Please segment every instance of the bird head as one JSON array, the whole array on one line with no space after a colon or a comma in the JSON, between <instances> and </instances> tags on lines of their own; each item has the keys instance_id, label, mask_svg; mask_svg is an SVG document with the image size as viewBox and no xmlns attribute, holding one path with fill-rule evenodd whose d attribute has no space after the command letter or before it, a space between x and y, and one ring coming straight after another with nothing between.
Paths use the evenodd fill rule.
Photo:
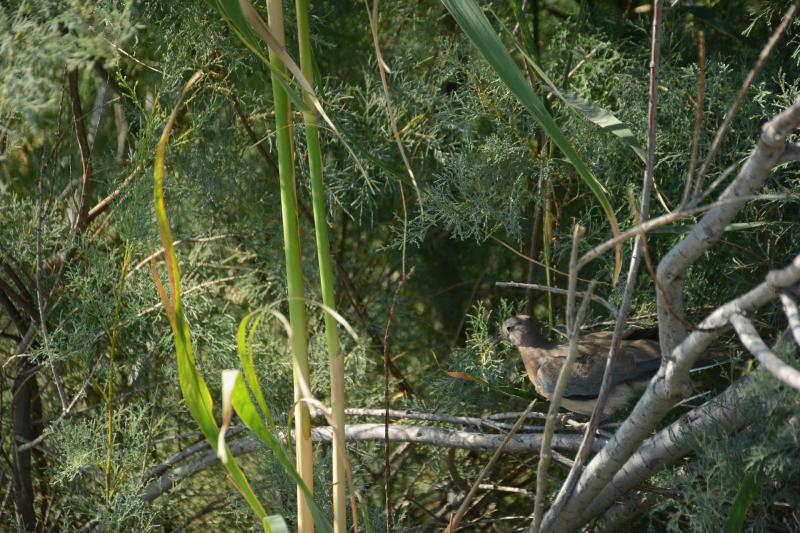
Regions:
<instances>
[{"instance_id":1,"label":"bird head","mask_svg":"<svg viewBox=\"0 0 800 533\"><path fill-rule=\"evenodd\" d=\"M541 338L536 325L530 317L526 315L518 315L508 318L502 325L498 340L504 340L509 342L518 347L525 346L535 346L540 343Z\"/></svg>"}]
</instances>

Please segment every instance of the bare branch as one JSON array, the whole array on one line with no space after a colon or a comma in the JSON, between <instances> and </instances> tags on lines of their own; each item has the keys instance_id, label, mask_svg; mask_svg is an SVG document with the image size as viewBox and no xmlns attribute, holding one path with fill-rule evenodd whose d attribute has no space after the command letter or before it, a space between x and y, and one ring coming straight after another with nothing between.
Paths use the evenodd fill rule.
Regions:
<instances>
[{"instance_id":1,"label":"bare branch","mask_svg":"<svg viewBox=\"0 0 800 533\"><path fill-rule=\"evenodd\" d=\"M751 399L743 402L743 396L756 377L751 375L741 379L729 387L721 394L704 405L685 414L642 444L638 450L615 475L613 479L583 512L580 521L586 523L595 518L622 496L632 489L640 485L654 474L692 452L696 444L696 436L719 430L733 432L752 423L765 415L769 410L769 404Z\"/></svg>"},{"instance_id":2,"label":"bare branch","mask_svg":"<svg viewBox=\"0 0 800 533\"><path fill-rule=\"evenodd\" d=\"M687 174L687 179L681 201L679 211L684 209L688 201L696 165L699 144L700 132L702 125L705 89L705 43L704 34L701 30L698 34L698 71L697 94L695 105L695 120L693 132L690 156L689 167Z\"/></svg>"},{"instance_id":3,"label":"bare branch","mask_svg":"<svg viewBox=\"0 0 800 533\"><path fill-rule=\"evenodd\" d=\"M568 294L568 291L565 289L532 283L504 282L495 282L495 286L500 287L509 287L531 289L546 291L558 294ZM591 300L605 307L614 317L618 317L618 310L609 302L598 295L592 294L591 296ZM576 291L577 296L585 297L587 293L582 291Z\"/></svg>"},{"instance_id":4,"label":"bare branch","mask_svg":"<svg viewBox=\"0 0 800 533\"><path fill-rule=\"evenodd\" d=\"M446 448L454 448L478 451L493 451L500 447L505 436L498 434L485 434L423 426L389 425L389 437L391 441L425 444ZM205 441L202 448L197 445L196 452L207 450L206 452L184 464L179 465L165 472L157 479L146 486L142 498L146 501L151 501L170 489L178 482L217 463L219 458ZM344 438L349 442L372 441L384 441L384 424L347 424ZM538 449L541 444L541 434L517 434L503 447L507 453L529 453ZM235 457L264 448L254 436L250 435L229 443L231 452ZM552 445L559 450L575 450L579 444L580 439L578 435L555 434ZM330 443L334 432L330 426L312 428L312 441ZM605 444L604 440L595 444L595 452ZM279 439L284 439L286 435L278 435Z\"/></svg>"},{"instance_id":5,"label":"bare branch","mask_svg":"<svg viewBox=\"0 0 800 533\"><path fill-rule=\"evenodd\" d=\"M481 471L453 517L446 531L451 533L456 531L459 523L468 510L470 504L480 486L482 481L494 466L510 440L513 436L520 428L535 404L536 400L532 400L529 404L527 408L504 438L501 444L494 453L489 461Z\"/></svg>"},{"instance_id":6,"label":"bare branch","mask_svg":"<svg viewBox=\"0 0 800 533\"><path fill-rule=\"evenodd\" d=\"M657 308L661 333L660 338L662 353L670 353L687 335L686 327L673 315L668 306L681 317L684 313L683 295L684 275L687 269L721 238L727 225L735 218L746 202L745 197L751 195L763 185L773 167L777 165L784 151L787 136L800 124L800 100L764 125L760 140L740 170L737 176L721 195L720 200L722 204L709 210L687 235L662 259L657 270L657 278L665 292L657 291Z\"/></svg>"},{"instance_id":7,"label":"bare branch","mask_svg":"<svg viewBox=\"0 0 800 533\"><path fill-rule=\"evenodd\" d=\"M569 338L569 353L561 368L550 402L542 442L537 470L536 493L534 504L534 516L530 526L530 532L538 533L544 511L544 498L547 480L547 469L549 465L551 454L551 442L554 430L556 418L566 386L571 374L571 368L578 354L578 346L580 338L580 329L592 294L596 286L594 280L590 285L576 314L574 310L574 304L576 296L577 272L577 252L579 243L586 230L582 226L576 225L573 234L569 268L568 292L566 309L567 331Z\"/></svg>"},{"instance_id":8,"label":"bare branch","mask_svg":"<svg viewBox=\"0 0 800 533\"><path fill-rule=\"evenodd\" d=\"M734 314L730 317L730 321L736 331L738 336L742 343L749 352L754 355L764 368L779 380L793 388L800 390L800 371L799 371L783 361L768 348L749 319L740 314Z\"/></svg>"},{"instance_id":9,"label":"bare branch","mask_svg":"<svg viewBox=\"0 0 800 533\"><path fill-rule=\"evenodd\" d=\"M800 6L800 2L796 2L788 9L781 22L770 37L752 68L745 79L741 88L718 130L707 155L698 173L693 194L694 199L699 199L704 177L710 167L726 133L730 126L750 86L792 20Z\"/></svg>"},{"instance_id":10,"label":"bare branch","mask_svg":"<svg viewBox=\"0 0 800 533\"><path fill-rule=\"evenodd\" d=\"M90 152L85 124L85 119L81 104L78 85L77 70L73 69L67 73L68 86L75 130L81 158L83 171L80 201L76 223L77 228L83 228L87 225L88 204L91 193L91 175Z\"/></svg>"},{"instance_id":11,"label":"bare branch","mask_svg":"<svg viewBox=\"0 0 800 533\"><path fill-rule=\"evenodd\" d=\"M119 197L134 180L145 167L150 165L153 161L149 161L145 164L139 164L122 182L117 188L88 211L86 218L86 224L88 225L108 208L111 203Z\"/></svg>"},{"instance_id":12,"label":"bare branch","mask_svg":"<svg viewBox=\"0 0 800 533\"><path fill-rule=\"evenodd\" d=\"M247 134L250 138L252 144L257 150L269 169L270 175L272 178L278 176L278 168L273 159L264 147L251 127L247 117L242 110L240 103L233 91L229 91L228 94L233 104L234 110Z\"/></svg>"},{"instance_id":13,"label":"bare branch","mask_svg":"<svg viewBox=\"0 0 800 533\"><path fill-rule=\"evenodd\" d=\"M800 312L794 299L789 295L785 293L781 293L779 296L783 304L785 314L786 314L791 332L796 343L800 346Z\"/></svg>"},{"instance_id":14,"label":"bare branch","mask_svg":"<svg viewBox=\"0 0 800 533\"><path fill-rule=\"evenodd\" d=\"M505 431L513 427L513 424L498 422L494 421L496 415L491 415L484 418L475 417L444 415L406 410L389 409L388 414L391 419L425 420L426 421L447 423L452 424ZM345 415L353 417L385 417L386 411L382 409L356 408L346 408ZM328 416L332 413L328 409L324 410L317 408L311 408L311 417ZM519 428L528 431L541 431L543 426L523 426ZM527 414L526 418L533 418L544 419L546 415L536 412ZM517 412L513 418L517 418L523 413ZM498 413L502 416L506 413Z\"/></svg>"},{"instance_id":15,"label":"bare branch","mask_svg":"<svg viewBox=\"0 0 800 533\"><path fill-rule=\"evenodd\" d=\"M619 243L624 242L642 233L647 233L655 229L672 223L682 219L736 203L757 200L775 200L788 198L786 194L764 194L762 195L746 195L719 201L703 206L682 211L674 211L639 224L596 246L584 254L578 261L579 270L608 251L612 249ZM531 259L505 245L514 252L526 259Z\"/></svg>"},{"instance_id":16,"label":"bare branch","mask_svg":"<svg viewBox=\"0 0 800 533\"><path fill-rule=\"evenodd\" d=\"M653 379L636 406L608 444L598 453L584 471L557 524L551 528L555 531L572 531L581 523L580 516L623 466L660 421L683 395L688 393L688 374L695 361L727 327L732 315L752 312L776 298L782 290L800 281L800 254L786 268L769 272L765 281L750 291L718 308L699 324L699 328L687 336L667 357L667 362Z\"/></svg>"},{"instance_id":17,"label":"bare branch","mask_svg":"<svg viewBox=\"0 0 800 533\"><path fill-rule=\"evenodd\" d=\"M638 273L643 256L646 252L645 232L636 235L623 295L622 306L617 316L599 393L593 412L585 431L582 443L570 471L548 513L548 524L552 524L556 520L579 479L588 456L608 398L612 387L612 377L638 277ZM653 13L648 110L648 138L646 164L643 180L639 225L648 219L649 215L650 198L654 183L657 101L660 60L660 46L662 7L660 0L654 0ZM635 204L632 199L632 208L635 213Z\"/></svg>"}]
</instances>

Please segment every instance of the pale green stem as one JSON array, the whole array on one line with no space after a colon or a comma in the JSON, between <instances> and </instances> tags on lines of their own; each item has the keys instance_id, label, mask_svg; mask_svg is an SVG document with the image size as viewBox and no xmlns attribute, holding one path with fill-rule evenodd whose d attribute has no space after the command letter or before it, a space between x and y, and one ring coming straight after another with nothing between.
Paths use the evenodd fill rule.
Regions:
<instances>
[{"instance_id":1,"label":"pale green stem","mask_svg":"<svg viewBox=\"0 0 800 533\"><path fill-rule=\"evenodd\" d=\"M346 533L346 490L345 447L344 429L345 417L344 356L341 350L337 322L330 313L324 312L328 353L330 364L332 423L334 433L332 452L332 474L334 529L335 533ZM318 119L310 97L306 95L308 110L303 113L305 125L311 182L313 209L318 255L320 280L323 304L335 310L334 281L330 251L322 170L322 161L318 128ZM296 11L301 71L306 78L313 83L312 56L309 22L308 0L296 0Z\"/></svg>"},{"instance_id":2,"label":"pale green stem","mask_svg":"<svg viewBox=\"0 0 800 533\"><path fill-rule=\"evenodd\" d=\"M310 383L307 350L307 325L305 307L295 181L293 159L292 132L289 99L275 72L272 72L272 85L275 114L281 201L290 322L291 322L294 384L296 461L297 469L309 490L313 492L313 465L310 415L302 395L301 382ZM281 0L268 0L269 28L281 45L285 44L282 4ZM298 486L297 491L298 522L297 527L301 533L313 532L314 526L310 510L303 493ZM269 57L274 66L285 75L285 65L270 48Z\"/></svg>"}]
</instances>

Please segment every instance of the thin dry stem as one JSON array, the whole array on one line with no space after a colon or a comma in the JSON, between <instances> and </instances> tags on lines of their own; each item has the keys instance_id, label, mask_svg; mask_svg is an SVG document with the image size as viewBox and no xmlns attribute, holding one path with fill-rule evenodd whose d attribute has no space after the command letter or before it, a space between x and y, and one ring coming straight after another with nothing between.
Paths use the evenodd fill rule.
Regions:
<instances>
[{"instance_id":1,"label":"thin dry stem","mask_svg":"<svg viewBox=\"0 0 800 533\"><path fill-rule=\"evenodd\" d=\"M537 400L533 400L506 435L502 442L478 476L474 482L466 496L459 507L456 513L452 518L446 532L449 533L455 533L460 522L466 514L469 508L470 504L481 485L481 483L485 477L492 469L510 440L513 436L520 428L535 404Z\"/></svg>"},{"instance_id":2,"label":"thin dry stem","mask_svg":"<svg viewBox=\"0 0 800 533\"><path fill-rule=\"evenodd\" d=\"M800 2L796 2L788 9L779 25L775 30L760 53L756 62L745 79L731 107L726 114L724 119L717 132L707 155L699 171L695 182L692 205L696 205L700 200L704 177L708 171L721 144L724 137L727 132L753 81L758 74L797 12Z\"/></svg>"}]
</instances>

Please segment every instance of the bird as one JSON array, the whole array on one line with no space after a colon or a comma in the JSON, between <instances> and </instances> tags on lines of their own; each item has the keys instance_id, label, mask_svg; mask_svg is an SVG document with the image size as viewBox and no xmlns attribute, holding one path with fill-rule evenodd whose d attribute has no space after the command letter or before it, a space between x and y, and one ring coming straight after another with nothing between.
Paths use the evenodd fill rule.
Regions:
<instances>
[{"instance_id":1,"label":"bird","mask_svg":"<svg viewBox=\"0 0 800 533\"><path fill-rule=\"evenodd\" d=\"M656 329L630 331L623 335L613 370L611 389L600 418L608 418L642 392L661 364L661 355ZM560 344L549 341L542 336L536 322L527 315L516 315L504 321L499 337L517 347L529 378L537 393L549 400L554 392L560 371L569 353L569 344ZM571 368L571 375L566 385L561 403L564 408L583 415L592 415L600 389L613 334L612 332L598 332L582 336L578 344L578 354Z\"/></svg>"}]
</instances>

